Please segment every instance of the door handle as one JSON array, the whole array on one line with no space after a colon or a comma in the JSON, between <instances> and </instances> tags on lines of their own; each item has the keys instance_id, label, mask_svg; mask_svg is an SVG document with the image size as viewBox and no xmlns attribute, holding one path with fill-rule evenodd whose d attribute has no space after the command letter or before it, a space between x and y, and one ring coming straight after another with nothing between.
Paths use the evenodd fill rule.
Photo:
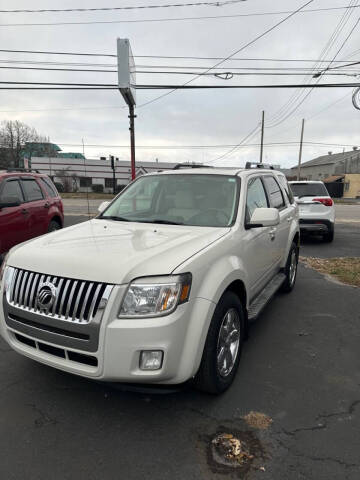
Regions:
<instances>
[{"instance_id":1,"label":"door handle","mask_svg":"<svg viewBox=\"0 0 360 480\"><path fill-rule=\"evenodd\" d=\"M24 208L21 210L21 213L25 215L26 214L28 214L28 210Z\"/></svg>"},{"instance_id":2,"label":"door handle","mask_svg":"<svg viewBox=\"0 0 360 480\"><path fill-rule=\"evenodd\" d=\"M43 205L45 206L43 207L48 209L50 206L51 205L47 202Z\"/></svg>"},{"instance_id":3,"label":"door handle","mask_svg":"<svg viewBox=\"0 0 360 480\"><path fill-rule=\"evenodd\" d=\"M269 235L272 242L275 238L276 232L276 228L272 228L269 232Z\"/></svg>"}]
</instances>

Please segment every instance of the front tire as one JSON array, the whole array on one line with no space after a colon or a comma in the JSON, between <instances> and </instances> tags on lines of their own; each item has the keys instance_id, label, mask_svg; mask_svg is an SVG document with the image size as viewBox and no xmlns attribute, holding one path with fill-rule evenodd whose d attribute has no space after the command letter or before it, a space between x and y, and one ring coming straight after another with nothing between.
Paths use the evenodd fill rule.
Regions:
<instances>
[{"instance_id":1,"label":"front tire","mask_svg":"<svg viewBox=\"0 0 360 480\"><path fill-rule=\"evenodd\" d=\"M245 329L245 319L243 307L238 297L235 293L229 291L224 293L217 305L211 321L199 370L195 378L195 384L198 389L208 393L219 394L228 389L234 380L239 365Z\"/></svg>"},{"instance_id":2,"label":"front tire","mask_svg":"<svg viewBox=\"0 0 360 480\"><path fill-rule=\"evenodd\" d=\"M286 265L284 272L286 276L285 280L281 287L281 291L287 293L291 292L293 289L295 284L297 272L299 252L298 246L293 242L290 249Z\"/></svg>"}]
</instances>

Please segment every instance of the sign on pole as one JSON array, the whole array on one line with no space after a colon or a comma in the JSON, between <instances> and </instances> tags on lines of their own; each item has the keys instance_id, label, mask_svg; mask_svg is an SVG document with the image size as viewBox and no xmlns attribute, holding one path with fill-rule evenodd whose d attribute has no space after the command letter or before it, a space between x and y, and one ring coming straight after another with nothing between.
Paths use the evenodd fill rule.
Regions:
<instances>
[{"instance_id":1,"label":"sign on pole","mask_svg":"<svg viewBox=\"0 0 360 480\"><path fill-rule=\"evenodd\" d=\"M135 87L136 83L135 66L134 58L131 50L130 43L128 39L122 39L118 38L117 41L118 74L118 83L119 89L127 105L132 106L136 106L136 98Z\"/></svg>"}]
</instances>

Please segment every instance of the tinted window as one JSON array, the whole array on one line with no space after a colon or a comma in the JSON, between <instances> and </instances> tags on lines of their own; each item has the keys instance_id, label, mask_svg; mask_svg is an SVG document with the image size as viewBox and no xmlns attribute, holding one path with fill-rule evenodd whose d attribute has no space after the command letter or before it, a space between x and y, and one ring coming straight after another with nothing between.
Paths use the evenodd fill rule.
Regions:
<instances>
[{"instance_id":1,"label":"tinted window","mask_svg":"<svg viewBox=\"0 0 360 480\"><path fill-rule=\"evenodd\" d=\"M24 201L23 194L18 180L13 180L5 182L3 190L1 196L2 199L6 197L15 197L19 198L22 202Z\"/></svg>"},{"instance_id":2,"label":"tinted window","mask_svg":"<svg viewBox=\"0 0 360 480\"><path fill-rule=\"evenodd\" d=\"M294 196L298 197L311 196L330 196L326 188L323 183L308 183L300 182L298 183L291 183L290 186Z\"/></svg>"},{"instance_id":3,"label":"tinted window","mask_svg":"<svg viewBox=\"0 0 360 480\"><path fill-rule=\"evenodd\" d=\"M270 176L265 176L264 179L265 184L270 198L270 202L272 207L280 209L284 207L285 205L282 193L279 185L276 181L274 177Z\"/></svg>"},{"instance_id":4,"label":"tinted window","mask_svg":"<svg viewBox=\"0 0 360 480\"><path fill-rule=\"evenodd\" d=\"M141 177L131 184L112 204L103 214L101 218L112 217L113 221L120 217L128 221L150 223L173 223L183 225L223 227L232 224L235 217L239 190L237 178L223 175L189 174L161 174Z\"/></svg>"},{"instance_id":5,"label":"tinted window","mask_svg":"<svg viewBox=\"0 0 360 480\"><path fill-rule=\"evenodd\" d=\"M22 180L22 184L25 192L25 195L28 201L34 201L43 199L43 195L41 190L40 187L35 180L29 179L31 180Z\"/></svg>"},{"instance_id":6,"label":"tinted window","mask_svg":"<svg viewBox=\"0 0 360 480\"><path fill-rule=\"evenodd\" d=\"M277 177L280 184L283 188L285 191L290 204L294 203L294 200L292 192L288 183L285 177L283 176L279 176Z\"/></svg>"},{"instance_id":7,"label":"tinted window","mask_svg":"<svg viewBox=\"0 0 360 480\"><path fill-rule=\"evenodd\" d=\"M268 203L265 191L260 177L249 179L247 192L246 211L246 223L249 223L253 213L256 208L268 208Z\"/></svg>"},{"instance_id":8,"label":"tinted window","mask_svg":"<svg viewBox=\"0 0 360 480\"><path fill-rule=\"evenodd\" d=\"M43 178L38 179L40 180L41 184L46 191L49 196L52 197L57 197L58 195L56 191L55 192L55 187L51 184L50 180Z\"/></svg>"}]
</instances>

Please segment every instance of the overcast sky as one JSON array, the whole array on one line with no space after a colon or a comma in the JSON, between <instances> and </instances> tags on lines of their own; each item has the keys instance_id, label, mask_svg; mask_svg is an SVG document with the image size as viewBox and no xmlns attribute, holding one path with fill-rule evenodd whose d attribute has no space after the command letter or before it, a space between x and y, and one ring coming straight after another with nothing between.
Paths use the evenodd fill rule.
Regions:
<instances>
[{"instance_id":1,"label":"overcast sky","mask_svg":"<svg viewBox=\"0 0 360 480\"><path fill-rule=\"evenodd\" d=\"M104 53L116 54L116 37L130 38L134 55L164 55L175 56L226 57L287 15L273 15L162 22L42 26L5 26L6 23L37 23L133 20L224 15L295 10L306 1L291 0L249 0L228 6L202 6L110 12L32 13L0 13L0 44L2 49L35 50ZM214 160L229 151L229 147L210 148L211 145L231 145L239 143L260 121L261 111L265 110L265 126L296 91L281 89L241 90L203 90L177 91L137 111L136 140L138 146L206 145L201 149L168 150L156 148L137 149L137 159L142 160L213 162L214 165L241 166L248 160L259 161L259 146L242 147L219 160ZM119 91L4 91L0 92L0 120L19 120L34 127L66 151L82 151L82 147L65 144L86 144L127 146L129 142L127 110ZM304 141L360 145L360 113L351 104L351 88L315 89L299 109L278 126L265 128L265 143L299 141L301 119L306 118ZM235 58L318 59L334 31L345 10L300 13L239 54ZM33 81L54 82L117 83L117 73L60 72L0 69L1 81ZM1 0L1 9L105 7L178 3L164 0L54 0L49 1ZM5 65L4 60L40 61L115 64L116 59L101 57L84 57L22 54L0 52L1 64ZM231 80L201 78L192 84L236 84L303 83L303 76L238 76ZM297 163L298 150L297 146L265 146L264 161L289 167ZM136 65L192 66L209 67L215 64L215 60L137 59ZM259 61L229 61L222 65L224 71L231 71L231 67L314 67L314 62L296 64ZM190 80L190 76L137 74L137 84L180 84ZM336 59L360 60L360 23ZM112 154L124 159L129 159L129 148L85 147L86 156L92 158ZM360 16L360 7L353 12L326 58L331 60ZM317 146L305 144L303 157L305 161L330 151L341 152L344 147ZM349 5L349 0L315 0L308 8L339 7ZM137 91L137 101L140 105L164 92ZM357 78L348 76L325 76L320 82L354 82ZM245 143L259 143L259 134ZM344 96L337 104L326 108Z\"/></svg>"}]
</instances>

